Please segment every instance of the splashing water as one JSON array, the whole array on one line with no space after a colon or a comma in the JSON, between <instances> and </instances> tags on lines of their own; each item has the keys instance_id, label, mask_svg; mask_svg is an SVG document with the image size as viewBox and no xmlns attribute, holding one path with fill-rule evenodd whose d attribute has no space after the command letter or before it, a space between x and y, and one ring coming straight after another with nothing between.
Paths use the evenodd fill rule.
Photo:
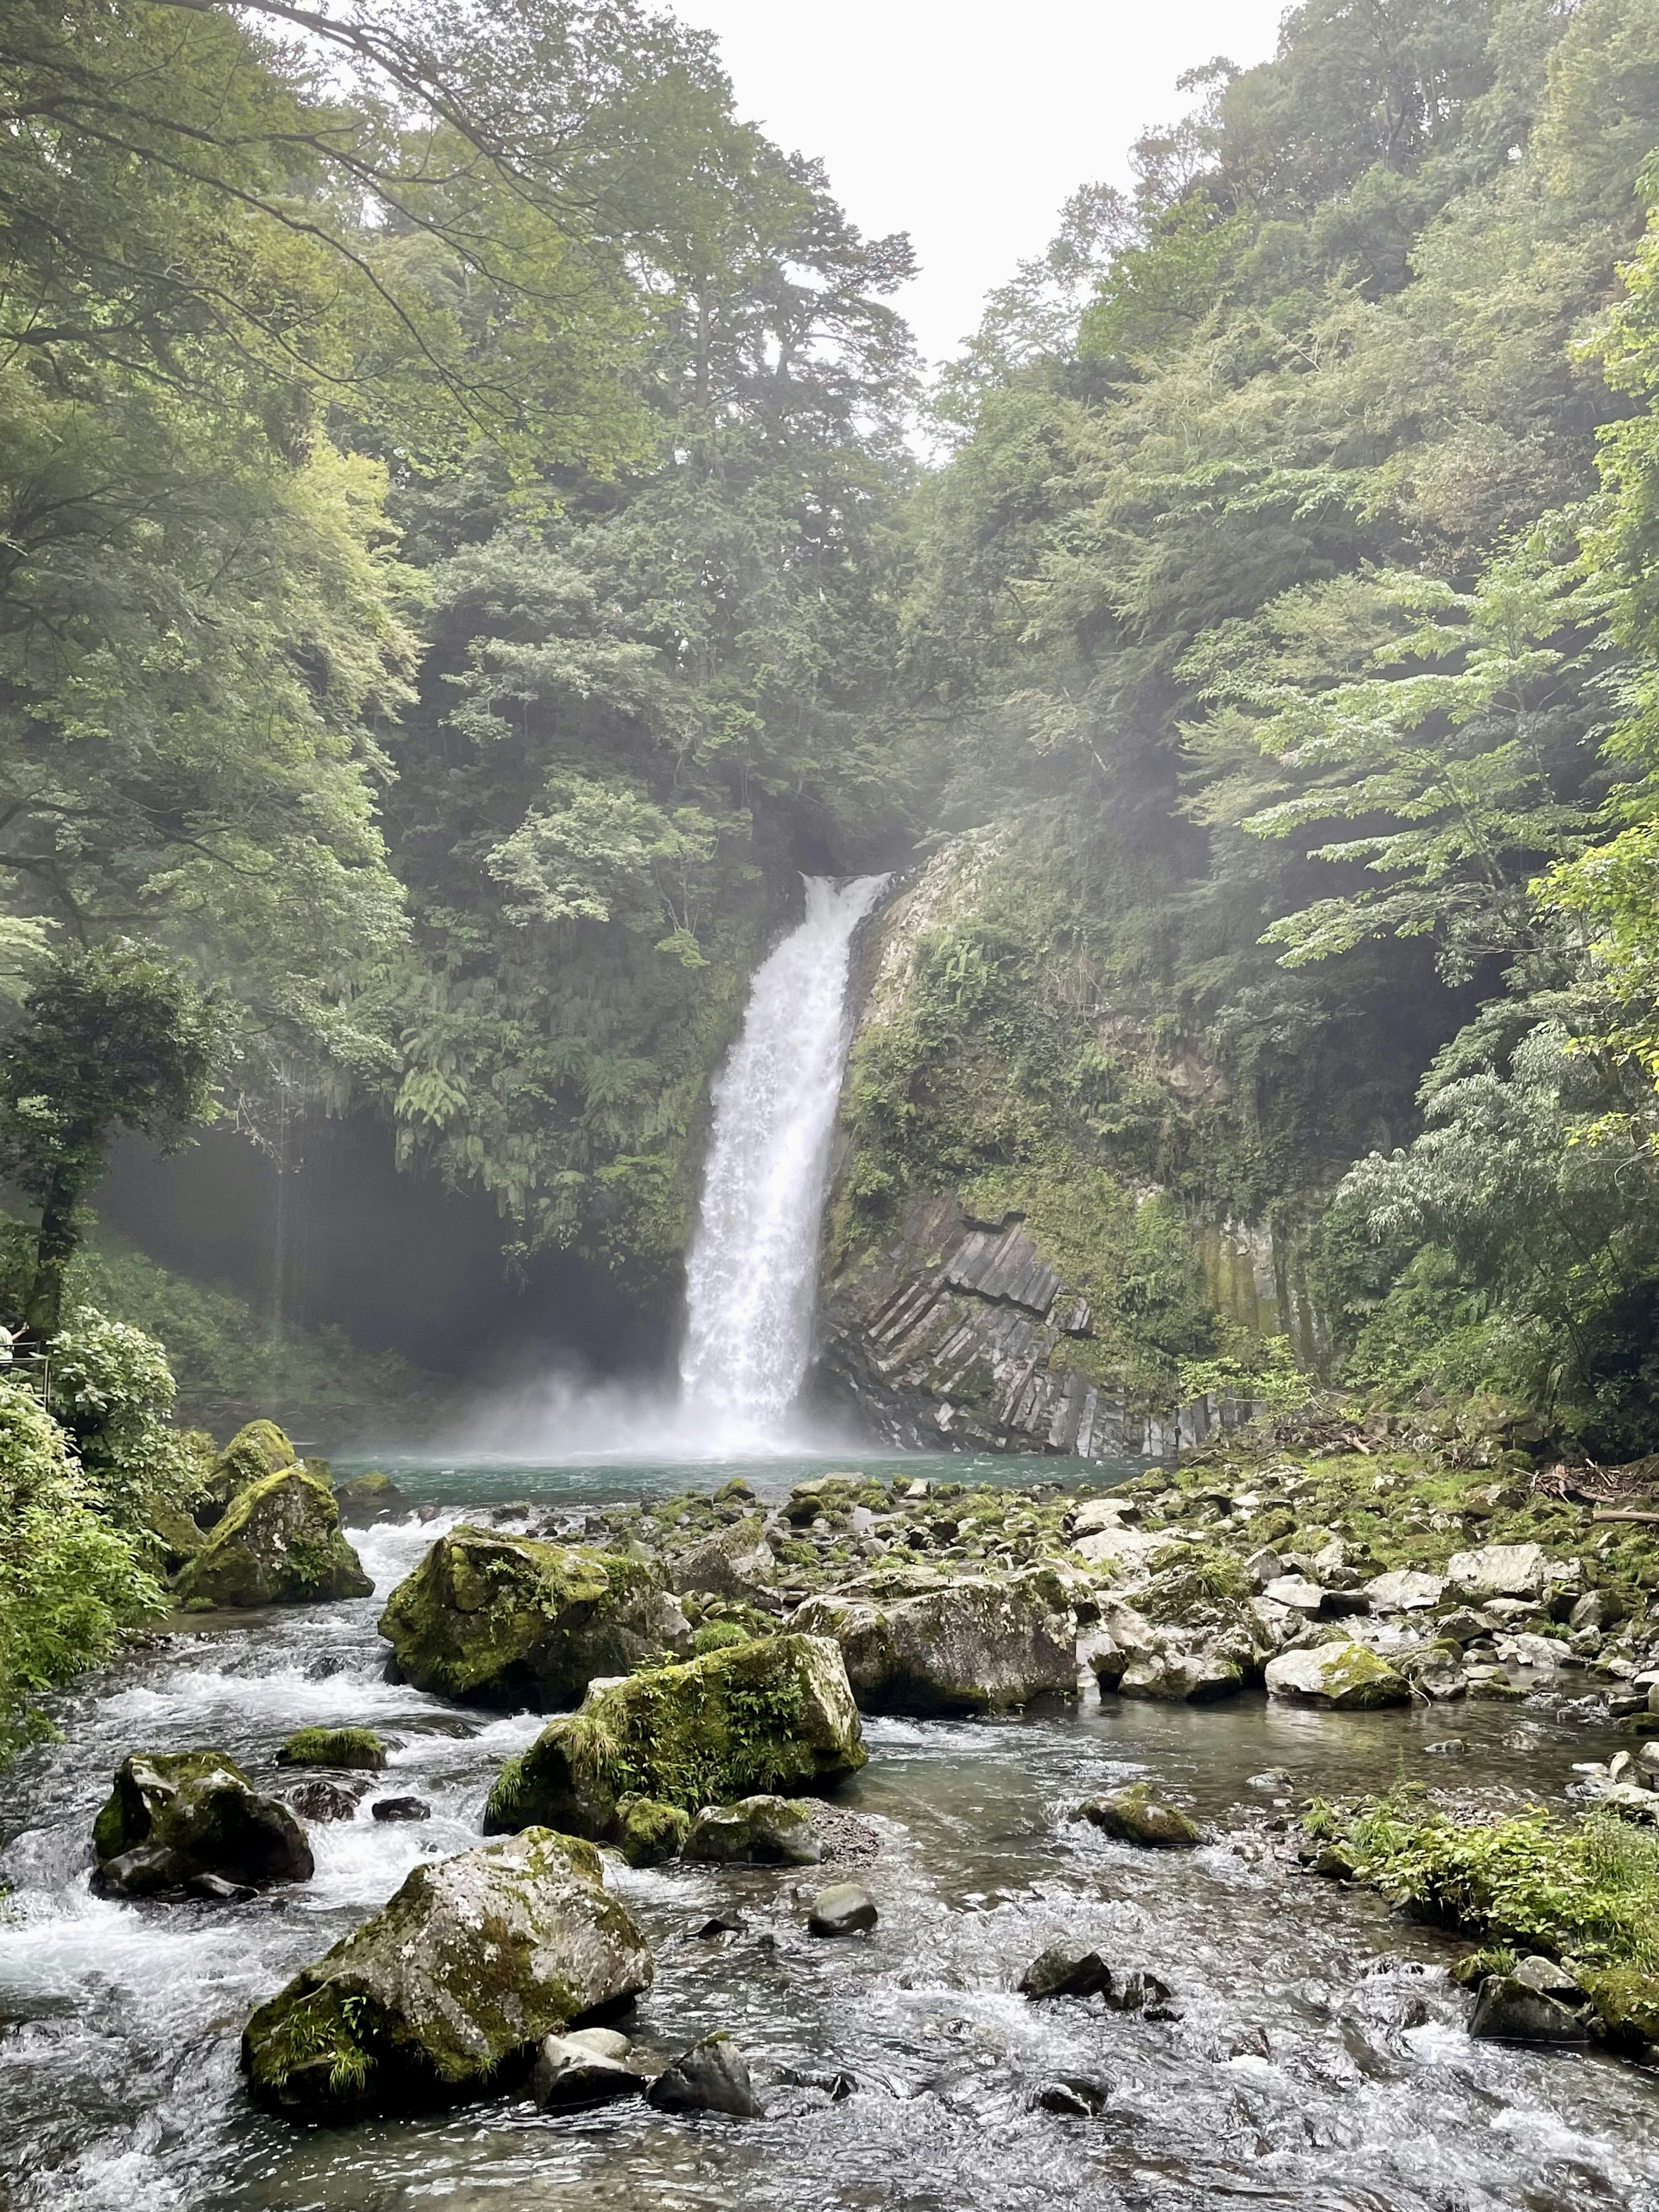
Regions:
<instances>
[{"instance_id":1,"label":"splashing water","mask_svg":"<svg viewBox=\"0 0 1659 2212\"><path fill-rule=\"evenodd\" d=\"M714 1090L714 1123L696 1236L688 1261L687 1334L680 1369L684 1409L732 1449L783 1440L810 1359L819 1227L827 1181L831 1133L849 1037L847 998L852 938L890 878L876 875L841 883L807 877L805 916L757 971L741 1035Z\"/></svg>"}]
</instances>

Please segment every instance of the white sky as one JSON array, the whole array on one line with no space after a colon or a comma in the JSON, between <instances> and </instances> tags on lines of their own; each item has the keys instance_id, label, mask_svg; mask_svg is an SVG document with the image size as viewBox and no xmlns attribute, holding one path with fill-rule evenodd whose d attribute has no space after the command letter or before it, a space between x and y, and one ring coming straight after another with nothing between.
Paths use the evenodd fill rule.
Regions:
<instances>
[{"instance_id":1,"label":"white sky","mask_svg":"<svg viewBox=\"0 0 1659 2212\"><path fill-rule=\"evenodd\" d=\"M982 296L1048 242L1061 202L1083 181L1127 182L1126 149L1145 125L1170 120L1191 102L1174 89L1179 74L1221 53L1246 66L1273 53L1283 0L677 0L674 13L718 34L741 112L784 148L823 158L837 198L867 235L909 231L923 270L897 299L927 357L943 358L976 325Z\"/></svg>"}]
</instances>

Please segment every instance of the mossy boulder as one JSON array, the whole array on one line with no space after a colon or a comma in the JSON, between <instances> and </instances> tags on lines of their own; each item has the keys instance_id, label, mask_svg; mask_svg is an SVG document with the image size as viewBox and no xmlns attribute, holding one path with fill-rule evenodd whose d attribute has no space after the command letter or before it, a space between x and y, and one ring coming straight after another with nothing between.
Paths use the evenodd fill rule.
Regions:
<instances>
[{"instance_id":1,"label":"mossy boulder","mask_svg":"<svg viewBox=\"0 0 1659 2212\"><path fill-rule=\"evenodd\" d=\"M1634 1967L1618 1966L1583 1972L1579 1978L1594 2007L1597 2034L1616 2050L1632 2057L1647 2057L1659 2043L1659 1978Z\"/></svg>"},{"instance_id":2,"label":"mossy boulder","mask_svg":"<svg viewBox=\"0 0 1659 2212\"><path fill-rule=\"evenodd\" d=\"M692 1631L655 1562L626 1554L565 1546L460 1525L436 1540L417 1569L393 1590L380 1621L380 1632L393 1645L387 1676L462 1702L554 1711L579 1703L593 1678L627 1674L641 1661L689 1651Z\"/></svg>"},{"instance_id":3,"label":"mossy boulder","mask_svg":"<svg viewBox=\"0 0 1659 2212\"><path fill-rule=\"evenodd\" d=\"M635 1796L625 1798L619 1802L613 1841L629 1863L637 1868L662 1863L678 1855L691 1826L691 1816L681 1808L650 1799Z\"/></svg>"},{"instance_id":4,"label":"mossy boulder","mask_svg":"<svg viewBox=\"0 0 1659 2212\"><path fill-rule=\"evenodd\" d=\"M215 1459L206 1481L207 1502L199 1516L205 1523L222 1514L235 1497L249 1486L297 1464L297 1454L289 1437L273 1422L260 1418L246 1425Z\"/></svg>"},{"instance_id":5,"label":"mossy boulder","mask_svg":"<svg viewBox=\"0 0 1659 2212\"><path fill-rule=\"evenodd\" d=\"M343 1526L366 1527L404 1509L407 1500L391 1477L380 1471L369 1471L350 1478L335 1487L337 1504Z\"/></svg>"},{"instance_id":6,"label":"mossy boulder","mask_svg":"<svg viewBox=\"0 0 1659 2212\"><path fill-rule=\"evenodd\" d=\"M1115 1793L1091 1798L1078 1808L1073 1818L1086 1821L1112 1838L1146 1849L1191 1849L1203 1842L1203 1831L1183 1809L1155 1798L1148 1784L1139 1784Z\"/></svg>"},{"instance_id":7,"label":"mossy boulder","mask_svg":"<svg viewBox=\"0 0 1659 2212\"><path fill-rule=\"evenodd\" d=\"M580 1713L552 1720L528 1750L506 1764L490 1795L485 1814L485 1832L499 1832L536 1822L605 1840L619 1833L621 1801L636 1796L695 1812L705 1806L763 1794L792 1796L827 1791L866 1763L860 1724L840 1650L829 1638L793 1633L751 1642L684 1664L670 1665L635 1676L592 1698Z\"/></svg>"},{"instance_id":8,"label":"mossy boulder","mask_svg":"<svg viewBox=\"0 0 1659 2212\"><path fill-rule=\"evenodd\" d=\"M682 1856L690 1862L805 1866L819 1863L824 1853L815 1835L811 1810L798 1800L771 1795L757 1795L728 1805L703 1807L694 1818L682 1847Z\"/></svg>"},{"instance_id":9,"label":"mossy boulder","mask_svg":"<svg viewBox=\"0 0 1659 2212\"><path fill-rule=\"evenodd\" d=\"M1052 1568L1040 1567L1006 1577L961 1577L912 1592L886 1595L880 1577L809 1599L793 1614L789 1626L796 1632L831 1638L841 1650L856 1700L865 1711L927 1714L1014 1710L1042 1694L1074 1695L1078 1668L1076 1641L1064 1578Z\"/></svg>"},{"instance_id":10,"label":"mossy boulder","mask_svg":"<svg viewBox=\"0 0 1659 2212\"><path fill-rule=\"evenodd\" d=\"M1411 1703L1412 1691L1405 1679L1380 1655L1358 1642L1341 1638L1308 1649L1286 1650L1269 1662L1265 1671L1266 1687L1272 1698L1342 1710L1361 1710Z\"/></svg>"},{"instance_id":11,"label":"mossy boulder","mask_svg":"<svg viewBox=\"0 0 1659 2212\"><path fill-rule=\"evenodd\" d=\"M183 1506L159 1498L151 1501L146 1508L145 1518L165 1571L175 1572L200 1553L210 1540L207 1533Z\"/></svg>"},{"instance_id":12,"label":"mossy boulder","mask_svg":"<svg viewBox=\"0 0 1659 2212\"><path fill-rule=\"evenodd\" d=\"M200 1553L180 1571L173 1586L182 1602L226 1607L318 1603L368 1595L374 1584L341 1532L333 1492L326 1482L296 1465L254 1480L237 1493Z\"/></svg>"},{"instance_id":13,"label":"mossy boulder","mask_svg":"<svg viewBox=\"0 0 1659 2212\"><path fill-rule=\"evenodd\" d=\"M511 2087L530 2072L542 2039L586 2018L617 2008L652 1984L650 1948L623 1905L605 1890L598 1851L580 1839L532 1828L503 1841L416 1868L387 1905L252 2014L242 2038L242 2063L257 2101L295 2120L327 2122L442 2106Z\"/></svg>"},{"instance_id":14,"label":"mossy boulder","mask_svg":"<svg viewBox=\"0 0 1659 2212\"><path fill-rule=\"evenodd\" d=\"M124 1760L93 1827L97 1887L116 1894L139 1896L182 1887L205 1875L252 1887L309 1879L314 1870L310 1849L295 1814L278 1800L258 1794L236 1762L214 1748L179 1753L135 1753Z\"/></svg>"},{"instance_id":15,"label":"mossy boulder","mask_svg":"<svg viewBox=\"0 0 1659 2212\"><path fill-rule=\"evenodd\" d=\"M362 1728L313 1728L301 1730L286 1741L276 1753L276 1764L283 1766L311 1766L380 1771L386 1766L385 1746L376 1731Z\"/></svg>"}]
</instances>

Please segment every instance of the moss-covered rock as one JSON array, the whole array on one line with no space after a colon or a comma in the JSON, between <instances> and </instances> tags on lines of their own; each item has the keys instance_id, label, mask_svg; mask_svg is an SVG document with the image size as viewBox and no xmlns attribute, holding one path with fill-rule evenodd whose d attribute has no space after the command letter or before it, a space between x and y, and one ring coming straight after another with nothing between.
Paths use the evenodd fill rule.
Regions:
<instances>
[{"instance_id":1,"label":"moss-covered rock","mask_svg":"<svg viewBox=\"0 0 1659 2212\"><path fill-rule=\"evenodd\" d=\"M1150 1785L1142 1784L1110 1795L1093 1797L1079 1807L1073 1818L1089 1822L1110 1838L1146 1849L1193 1849L1203 1841L1203 1831L1184 1810L1153 1797Z\"/></svg>"},{"instance_id":2,"label":"moss-covered rock","mask_svg":"<svg viewBox=\"0 0 1659 2212\"><path fill-rule=\"evenodd\" d=\"M237 1493L201 1552L183 1568L173 1584L181 1601L228 1607L315 1603L368 1595L374 1585L340 1531L336 1500L327 1483L296 1465L256 1480Z\"/></svg>"},{"instance_id":3,"label":"moss-covered rock","mask_svg":"<svg viewBox=\"0 0 1659 2212\"><path fill-rule=\"evenodd\" d=\"M661 1863L678 1856L691 1826L691 1816L682 1808L635 1796L623 1799L618 1803L614 1841L629 1864L641 1868Z\"/></svg>"},{"instance_id":4,"label":"moss-covered rock","mask_svg":"<svg viewBox=\"0 0 1659 2212\"><path fill-rule=\"evenodd\" d=\"M221 1515L240 1492L250 1486L298 1463L295 1449L283 1430L271 1421L259 1418L246 1425L216 1457L206 1480L207 1503L201 1517L205 1521Z\"/></svg>"},{"instance_id":5,"label":"moss-covered rock","mask_svg":"<svg viewBox=\"0 0 1659 2212\"><path fill-rule=\"evenodd\" d=\"M747 1643L701 1659L641 1674L593 1698L581 1713L553 1720L527 1751L507 1763L489 1796L485 1832L498 1832L537 1822L601 1839L618 1833L620 1801L635 1795L690 1811L759 1794L797 1795L828 1790L866 1763L860 1725L839 1649L825 1638L793 1634Z\"/></svg>"},{"instance_id":6,"label":"moss-covered rock","mask_svg":"<svg viewBox=\"0 0 1659 2212\"><path fill-rule=\"evenodd\" d=\"M98 1887L121 1895L143 1895L182 1887L202 1875L254 1886L309 1879L313 1870L311 1851L295 1814L278 1800L258 1794L237 1763L218 1750L204 1748L184 1753L132 1753L124 1760L93 1827Z\"/></svg>"},{"instance_id":7,"label":"moss-covered rock","mask_svg":"<svg viewBox=\"0 0 1659 2212\"><path fill-rule=\"evenodd\" d=\"M270 2108L301 2121L340 2121L369 2112L404 2112L458 2102L510 2086L529 2071L542 2039L648 1989L653 1972L649 1948L623 1905L605 1890L599 1853L581 1840L532 1828L504 1841L416 1868L388 1905L252 2014L242 2039L242 2060L254 2098Z\"/></svg>"},{"instance_id":8,"label":"moss-covered rock","mask_svg":"<svg viewBox=\"0 0 1659 2212\"><path fill-rule=\"evenodd\" d=\"M154 1498L146 1505L145 1518L165 1571L175 1572L200 1553L210 1540L206 1532L183 1506L162 1498Z\"/></svg>"},{"instance_id":9,"label":"moss-covered rock","mask_svg":"<svg viewBox=\"0 0 1659 2212\"><path fill-rule=\"evenodd\" d=\"M392 1591L379 1625L394 1647L387 1674L422 1689L465 1702L550 1711L574 1705L594 1678L626 1674L641 1661L689 1650L691 1631L655 1562L623 1554L560 1545L460 1525L436 1541L417 1569Z\"/></svg>"},{"instance_id":10,"label":"moss-covered rock","mask_svg":"<svg viewBox=\"0 0 1659 2212\"><path fill-rule=\"evenodd\" d=\"M336 1486L335 1496L343 1526L365 1527L402 1510L407 1502L392 1478L380 1471L368 1471Z\"/></svg>"},{"instance_id":11,"label":"moss-covered rock","mask_svg":"<svg viewBox=\"0 0 1659 2212\"><path fill-rule=\"evenodd\" d=\"M1076 1638L1062 1577L1051 1568L1040 1567L1006 1578L962 1577L915 1591L887 1595L880 1576L808 1600L791 1618L792 1631L833 1638L842 1650L856 1699L866 1711L931 1713L1016 1710L1040 1694L1074 1695L1077 1673Z\"/></svg>"},{"instance_id":12,"label":"moss-covered rock","mask_svg":"<svg viewBox=\"0 0 1659 2212\"><path fill-rule=\"evenodd\" d=\"M1369 1709L1411 1702L1411 1686L1388 1662L1366 1646L1346 1639L1282 1653L1268 1662L1264 1675L1269 1695L1288 1701L1318 1705L1341 1710Z\"/></svg>"},{"instance_id":13,"label":"moss-covered rock","mask_svg":"<svg viewBox=\"0 0 1659 2212\"><path fill-rule=\"evenodd\" d=\"M811 1811L798 1801L771 1795L758 1795L729 1805L703 1807L694 1818L681 1849L686 1860L702 1863L803 1865L817 1863L824 1854L814 1833Z\"/></svg>"},{"instance_id":14,"label":"moss-covered rock","mask_svg":"<svg viewBox=\"0 0 1659 2212\"><path fill-rule=\"evenodd\" d=\"M292 1736L276 1753L276 1764L285 1766L316 1766L380 1771L386 1766L385 1746L376 1731L362 1728L313 1728L301 1730Z\"/></svg>"},{"instance_id":15,"label":"moss-covered rock","mask_svg":"<svg viewBox=\"0 0 1659 2212\"><path fill-rule=\"evenodd\" d=\"M1628 2056L1642 2057L1659 2044L1659 1977L1632 1966L1618 1966L1580 1973L1579 1978L1593 2004L1599 2035L1614 2049Z\"/></svg>"}]
</instances>

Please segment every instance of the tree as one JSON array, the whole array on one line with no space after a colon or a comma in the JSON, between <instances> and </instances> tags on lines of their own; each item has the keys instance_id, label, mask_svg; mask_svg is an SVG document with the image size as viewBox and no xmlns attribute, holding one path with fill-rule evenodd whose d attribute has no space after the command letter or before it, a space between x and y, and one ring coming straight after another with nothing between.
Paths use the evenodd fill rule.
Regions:
<instances>
[{"instance_id":1,"label":"tree","mask_svg":"<svg viewBox=\"0 0 1659 2212\"><path fill-rule=\"evenodd\" d=\"M118 945L58 953L25 997L21 1018L0 1054L0 1173L40 1206L40 1221L23 1321L33 1334L47 1339L58 1328L65 1269L80 1241L82 1201L102 1171L110 1139L118 1128L143 1134L166 1148L175 1148L208 1110L219 1025L216 1012L186 980L135 945Z\"/></svg>"}]
</instances>

